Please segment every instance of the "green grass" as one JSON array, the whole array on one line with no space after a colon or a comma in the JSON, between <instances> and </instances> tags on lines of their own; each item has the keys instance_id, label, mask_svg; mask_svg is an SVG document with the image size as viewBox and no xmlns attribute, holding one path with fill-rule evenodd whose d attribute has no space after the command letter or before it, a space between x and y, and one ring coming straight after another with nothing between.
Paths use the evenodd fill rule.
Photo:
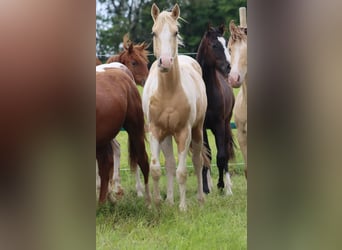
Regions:
<instances>
[{"instance_id":1,"label":"green grass","mask_svg":"<svg viewBox=\"0 0 342 250\"><path fill-rule=\"evenodd\" d=\"M206 197L206 201L203 206L199 206L196 197L197 182L194 173L190 157L188 157L187 202L189 208L185 213L178 211L179 199L178 184L175 177L174 189L175 205L171 206L163 202L159 208L153 204L152 209L147 208L143 198L138 198L135 191L135 178L128 169L127 162L127 132L121 132L117 138L121 145L121 179L125 192L125 196L114 205L107 204L97 209L96 220L96 243L97 249L234 249L247 249L247 185L243 174L243 166L237 166L231 167L233 187L233 196L223 196L216 188L218 174L217 167L212 167L212 176L215 187L212 193ZM166 180L165 169L162 168L162 175L160 183L162 197L166 198ZM210 133L209 139L213 144L213 137ZM213 145L213 153L216 154L216 149ZM152 188L152 180L150 176L150 185ZM238 152L237 160L240 160ZM149 152L148 142L146 144Z\"/></svg>"},{"instance_id":2,"label":"green grass","mask_svg":"<svg viewBox=\"0 0 342 250\"><path fill-rule=\"evenodd\" d=\"M96 225L96 241L97 249L235 249L247 249L246 182L243 176L235 176L232 178L234 195L228 197L221 194L216 190L206 197L206 201L203 206L199 206L196 199L196 177L190 174L187 184L187 198L188 208L187 212L180 212L178 208L179 197L178 192L178 185L175 185L175 205L171 206L163 202L160 207L153 206L151 210L145 206L144 199L136 197L134 185L127 185L123 183L125 190L125 196L114 205L107 204L97 210ZM165 196L165 177L161 180L162 196Z\"/></svg>"},{"instance_id":3,"label":"green grass","mask_svg":"<svg viewBox=\"0 0 342 250\"><path fill-rule=\"evenodd\" d=\"M179 200L178 184L175 177L174 187L175 205L171 206L163 202L158 208L153 204L152 209L148 209L145 204L144 198L138 198L135 191L135 178L128 169L127 132L120 132L117 139L121 145L121 183L125 191L125 196L114 205L108 203L96 210L96 248L101 250L124 249L225 249L233 250L247 249L247 184L243 173L242 156L240 150L236 149L236 158L230 162L229 169L232 175L233 191L233 196L224 196L217 190L216 185L218 177L218 171L216 165L216 149L213 135L208 130L208 136L213 155L212 164L212 175L214 186L213 192L208 195L203 206L199 205L196 198L196 190L197 184L192 165L191 159L188 155L187 161L188 169L187 190L186 194L188 209L185 213L178 210ZM160 181L161 195L165 200L166 194L166 179L165 170L162 165L162 176ZM146 141L147 152L150 153L149 145ZM150 186L152 192L152 180L150 176ZM164 164L163 156L161 156L161 164ZM177 152L174 142L175 152Z\"/></svg>"}]
</instances>

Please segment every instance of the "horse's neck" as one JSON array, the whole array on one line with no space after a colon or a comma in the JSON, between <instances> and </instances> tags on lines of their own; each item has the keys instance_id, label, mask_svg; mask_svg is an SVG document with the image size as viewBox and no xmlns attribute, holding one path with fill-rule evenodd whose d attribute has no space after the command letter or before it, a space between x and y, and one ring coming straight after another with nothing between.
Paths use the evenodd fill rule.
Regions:
<instances>
[{"instance_id":1,"label":"horse's neck","mask_svg":"<svg viewBox=\"0 0 342 250\"><path fill-rule=\"evenodd\" d=\"M181 87L180 78L180 71L178 59L178 56L176 55L173 60L173 65L169 71L170 72L165 72L163 73L158 70L158 90L160 94L165 95L172 95L179 90L179 87Z\"/></svg>"},{"instance_id":2,"label":"horse's neck","mask_svg":"<svg viewBox=\"0 0 342 250\"><path fill-rule=\"evenodd\" d=\"M209 88L213 85L211 84L214 78L215 80L216 78L217 71L215 67L211 67L204 65L202 66L203 72L203 79L207 88ZM218 72L220 73L219 70Z\"/></svg>"}]
</instances>

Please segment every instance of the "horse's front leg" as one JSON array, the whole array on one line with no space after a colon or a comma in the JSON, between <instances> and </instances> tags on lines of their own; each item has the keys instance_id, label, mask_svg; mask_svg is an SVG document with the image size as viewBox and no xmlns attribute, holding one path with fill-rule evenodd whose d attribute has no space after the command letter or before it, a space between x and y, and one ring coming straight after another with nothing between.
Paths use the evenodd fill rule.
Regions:
<instances>
[{"instance_id":1,"label":"horse's front leg","mask_svg":"<svg viewBox=\"0 0 342 250\"><path fill-rule=\"evenodd\" d=\"M161 148L165 158L165 165L167 177L167 202L169 202L172 206L174 203L174 194L173 189L176 164L173 152L172 140L172 136L167 136L161 144Z\"/></svg>"},{"instance_id":2,"label":"horse's front leg","mask_svg":"<svg viewBox=\"0 0 342 250\"><path fill-rule=\"evenodd\" d=\"M182 130L178 133L175 134L175 139L177 143L178 153L178 166L176 172L177 179L179 184L180 198L180 203L179 207L181 211L185 211L187 209L186 200L186 188L187 174L186 159L191 139L191 132L190 125Z\"/></svg>"},{"instance_id":3,"label":"horse's front leg","mask_svg":"<svg viewBox=\"0 0 342 250\"><path fill-rule=\"evenodd\" d=\"M160 151L160 145L159 141L153 133L151 133L150 138L151 159L150 168L151 173L153 180L153 188L154 186L153 194L154 200L156 204L159 204L161 200L159 185L159 181L161 174L161 168L159 159Z\"/></svg>"}]
</instances>

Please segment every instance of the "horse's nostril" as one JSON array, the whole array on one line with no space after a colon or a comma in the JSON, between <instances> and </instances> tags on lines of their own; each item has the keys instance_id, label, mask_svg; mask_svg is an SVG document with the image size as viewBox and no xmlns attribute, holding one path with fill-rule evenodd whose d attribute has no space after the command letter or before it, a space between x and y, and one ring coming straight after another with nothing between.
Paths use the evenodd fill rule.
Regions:
<instances>
[{"instance_id":1,"label":"horse's nostril","mask_svg":"<svg viewBox=\"0 0 342 250\"><path fill-rule=\"evenodd\" d=\"M161 65L162 63L162 59L160 57L159 62Z\"/></svg>"},{"instance_id":2,"label":"horse's nostril","mask_svg":"<svg viewBox=\"0 0 342 250\"><path fill-rule=\"evenodd\" d=\"M238 83L240 79L240 75L238 75L237 77L237 81Z\"/></svg>"}]
</instances>

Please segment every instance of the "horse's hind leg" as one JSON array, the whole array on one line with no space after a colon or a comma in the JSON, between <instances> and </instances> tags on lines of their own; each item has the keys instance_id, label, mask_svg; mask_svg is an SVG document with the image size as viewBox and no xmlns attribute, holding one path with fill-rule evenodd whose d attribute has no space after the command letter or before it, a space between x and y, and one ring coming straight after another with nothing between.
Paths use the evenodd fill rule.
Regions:
<instances>
[{"instance_id":1,"label":"horse's hind leg","mask_svg":"<svg viewBox=\"0 0 342 250\"><path fill-rule=\"evenodd\" d=\"M138 169L136 169L135 178L136 176L136 186L137 196L139 197L143 197L143 188L140 177L140 173Z\"/></svg>"},{"instance_id":2,"label":"horse's hind leg","mask_svg":"<svg viewBox=\"0 0 342 250\"><path fill-rule=\"evenodd\" d=\"M151 202L151 197L148 183L149 173L149 164L145 146L145 140L144 123L142 114L141 112L140 120L134 119L126 120L124 127L128 134L129 146L129 150L131 170L135 172L138 171L135 166L138 164L143 174L145 187L145 198L149 207Z\"/></svg>"},{"instance_id":3,"label":"horse's hind leg","mask_svg":"<svg viewBox=\"0 0 342 250\"><path fill-rule=\"evenodd\" d=\"M120 158L121 154L120 149L120 145L117 140L114 139L112 142L113 153L114 163L114 172L113 177L110 181L110 193L109 195L110 201L114 203L116 199L116 197L120 198L123 196L124 192L120 182Z\"/></svg>"},{"instance_id":4,"label":"horse's hind leg","mask_svg":"<svg viewBox=\"0 0 342 250\"><path fill-rule=\"evenodd\" d=\"M204 203L203 182L202 174L203 162L202 150L204 146L203 143L203 138L202 129L200 128L196 128L192 130L192 137L191 146L193 151L192 154L192 161L195 169L195 173L197 178L198 183L197 192L197 196L198 200L201 204Z\"/></svg>"},{"instance_id":5,"label":"horse's hind leg","mask_svg":"<svg viewBox=\"0 0 342 250\"><path fill-rule=\"evenodd\" d=\"M98 162L99 174L101 181L100 192L99 203L102 204L105 202L108 194L108 187L109 181L113 174L113 152L112 148L111 143L108 143L108 144L100 149L97 149L96 156Z\"/></svg>"}]
</instances>

